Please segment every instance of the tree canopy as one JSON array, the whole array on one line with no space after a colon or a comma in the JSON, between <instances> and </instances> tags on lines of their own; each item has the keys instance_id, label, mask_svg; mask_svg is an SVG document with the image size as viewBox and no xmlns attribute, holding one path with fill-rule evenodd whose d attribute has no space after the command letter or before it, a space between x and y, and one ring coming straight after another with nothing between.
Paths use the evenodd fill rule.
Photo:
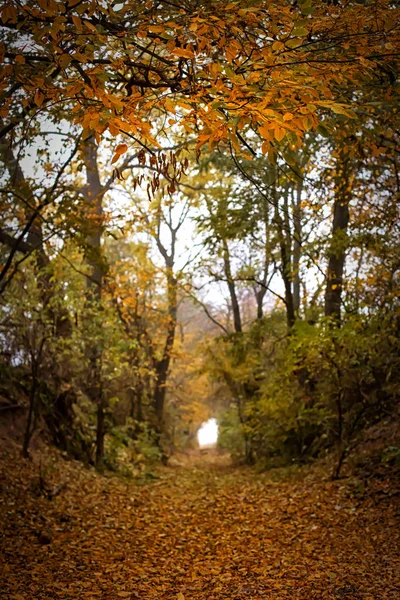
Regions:
<instances>
[{"instance_id":1,"label":"tree canopy","mask_svg":"<svg viewBox=\"0 0 400 600\"><path fill-rule=\"evenodd\" d=\"M6 405L25 411L23 453L28 455L31 437L43 421L55 443L71 454L95 465L117 468L125 446L128 464L167 459L176 449L193 445L201 422L211 415L221 419L221 444L246 462L307 460L336 449L332 474L337 477L358 434L398 406L399 270L399 141L398 86L400 7L390 0L329 1L325 0L201 2L145 1L125 2L41 0L37 2L4 1L1 9L0 134L1 188L0 253L1 367L6 383L0 391Z\"/></svg>"}]
</instances>

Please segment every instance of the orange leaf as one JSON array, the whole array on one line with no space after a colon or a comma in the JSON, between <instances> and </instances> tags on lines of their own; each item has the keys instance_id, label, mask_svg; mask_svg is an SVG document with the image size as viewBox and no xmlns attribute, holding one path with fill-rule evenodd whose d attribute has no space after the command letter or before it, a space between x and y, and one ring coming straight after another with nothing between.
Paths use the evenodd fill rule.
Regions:
<instances>
[{"instance_id":1,"label":"orange leaf","mask_svg":"<svg viewBox=\"0 0 400 600\"><path fill-rule=\"evenodd\" d=\"M267 125L263 125L258 128L258 130L261 136L265 139L271 141L273 140L273 134L271 128Z\"/></svg>"},{"instance_id":2,"label":"orange leaf","mask_svg":"<svg viewBox=\"0 0 400 600\"><path fill-rule=\"evenodd\" d=\"M58 61L60 66L63 68L65 68L68 66L72 59L68 54L62 54Z\"/></svg>"},{"instance_id":3,"label":"orange leaf","mask_svg":"<svg viewBox=\"0 0 400 600\"><path fill-rule=\"evenodd\" d=\"M262 145L262 150L263 154L267 154L269 151L271 147L269 142L268 141L264 141Z\"/></svg>"},{"instance_id":4,"label":"orange leaf","mask_svg":"<svg viewBox=\"0 0 400 600\"><path fill-rule=\"evenodd\" d=\"M90 22L86 20L85 19L84 23L87 29L95 33L99 33L98 32L95 26Z\"/></svg>"},{"instance_id":5,"label":"orange leaf","mask_svg":"<svg viewBox=\"0 0 400 600\"><path fill-rule=\"evenodd\" d=\"M160 25L150 25L152 26L148 26L148 31L155 33L161 33L164 31L164 27Z\"/></svg>"},{"instance_id":6,"label":"orange leaf","mask_svg":"<svg viewBox=\"0 0 400 600\"><path fill-rule=\"evenodd\" d=\"M34 101L36 105L40 107L43 104L44 100L44 94L37 90L34 96Z\"/></svg>"},{"instance_id":7,"label":"orange leaf","mask_svg":"<svg viewBox=\"0 0 400 600\"><path fill-rule=\"evenodd\" d=\"M7 23L9 21L13 23L17 22L17 12L13 6L7 6L5 7L4 7L1 14L1 18L3 23Z\"/></svg>"},{"instance_id":8,"label":"orange leaf","mask_svg":"<svg viewBox=\"0 0 400 600\"><path fill-rule=\"evenodd\" d=\"M72 20L78 32L82 32L83 28L83 26L82 22L80 18L74 15L72 15Z\"/></svg>"},{"instance_id":9,"label":"orange leaf","mask_svg":"<svg viewBox=\"0 0 400 600\"><path fill-rule=\"evenodd\" d=\"M188 58L194 58L194 54L192 51L181 48L175 48L173 51L174 54L181 57Z\"/></svg>"},{"instance_id":10,"label":"orange leaf","mask_svg":"<svg viewBox=\"0 0 400 600\"><path fill-rule=\"evenodd\" d=\"M122 143L117 146L115 150L115 154L119 156L127 152L128 148L128 145L124 143Z\"/></svg>"}]
</instances>

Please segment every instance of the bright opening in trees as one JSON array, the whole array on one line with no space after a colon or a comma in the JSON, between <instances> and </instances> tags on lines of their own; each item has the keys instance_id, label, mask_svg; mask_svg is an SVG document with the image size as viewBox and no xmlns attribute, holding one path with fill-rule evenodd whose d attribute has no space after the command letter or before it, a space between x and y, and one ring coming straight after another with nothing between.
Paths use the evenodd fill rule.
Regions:
<instances>
[{"instance_id":1,"label":"bright opening in trees","mask_svg":"<svg viewBox=\"0 0 400 600\"><path fill-rule=\"evenodd\" d=\"M200 447L211 446L216 445L218 437L218 424L216 418L213 418L204 423L203 423L201 427L198 432L198 441Z\"/></svg>"}]
</instances>

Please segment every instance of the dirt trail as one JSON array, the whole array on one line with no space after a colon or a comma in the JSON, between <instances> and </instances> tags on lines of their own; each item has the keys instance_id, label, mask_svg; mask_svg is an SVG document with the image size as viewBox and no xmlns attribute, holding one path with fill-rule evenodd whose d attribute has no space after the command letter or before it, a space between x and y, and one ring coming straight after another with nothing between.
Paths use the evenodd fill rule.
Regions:
<instances>
[{"instance_id":1,"label":"dirt trail","mask_svg":"<svg viewBox=\"0 0 400 600\"><path fill-rule=\"evenodd\" d=\"M399 546L398 512L394 504L396 497L383 483L373 492L360 494L349 484L325 482L309 477L304 480L274 481L271 474L258 475L251 470L231 468L225 459L209 455L172 461L172 466L140 485L100 476L76 463L57 461L45 468L50 494L65 480L69 485L51 500L38 490L37 472L31 463L22 462L11 451L2 456L0 517L2 523L1 556L3 567L1 598L18 600L49 599L167 599L186 600L251 599L255 600L318 599L398 599L399 591L396 569Z\"/></svg>"}]
</instances>

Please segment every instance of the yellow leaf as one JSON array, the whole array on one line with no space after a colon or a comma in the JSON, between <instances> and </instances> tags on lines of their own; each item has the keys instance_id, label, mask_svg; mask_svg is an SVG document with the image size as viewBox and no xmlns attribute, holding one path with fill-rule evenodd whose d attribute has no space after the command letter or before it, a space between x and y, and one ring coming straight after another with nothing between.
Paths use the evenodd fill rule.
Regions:
<instances>
[{"instance_id":1,"label":"yellow leaf","mask_svg":"<svg viewBox=\"0 0 400 600\"><path fill-rule=\"evenodd\" d=\"M274 136L277 141L281 141L285 136L286 135L286 131L282 128L280 127L276 127L274 131Z\"/></svg>"},{"instance_id":2,"label":"yellow leaf","mask_svg":"<svg viewBox=\"0 0 400 600\"><path fill-rule=\"evenodd\" d=\"M177 600L185 600L183 593L179 592L177 596Z\"/></svg>"},{"instance_id":3,"label":"yellow leaf","mask_svg":"<svg viewBox=\"0 0 400 600\"><path fill-rule=\"evenodd\" d=\"M293 34L294 36L301 37L307 36L309 32L307 28L303 27L299 27L301 28L294 29Z\"/></svg>"},{"instance_id":4,"label":"yellow leaf","mask_svg":"<svg viewBox=\"0 0 400 600\"><path fill-rule=\"evenodd\" d=\"M169 111L175 114L175 106L173 102L169 97L165 98L165 108Z\"/></svg>"},{"instance_id":5,"label":"yellow leaf","mask_svg":"<svg viewBox=\"0 0 400 600\"><path fill-rule=\"evenodd\" d=\"M273 51L278 51L284 48L285 46L285 44L283 42L279 41L275 41L272 45L271 47Z\"/></svg>"},{"instance_id":6,"label":"yellow leaf","mask_svg":"<svg viewBox=\"0 0 400 600\"><path fill-rule=\"evenodd\" d=\"M303 117L302 119L302 123L305 130L309 131L312 128L313 124L313 123L311 119L307 117Z\"/></svg>"}]
</instances>

